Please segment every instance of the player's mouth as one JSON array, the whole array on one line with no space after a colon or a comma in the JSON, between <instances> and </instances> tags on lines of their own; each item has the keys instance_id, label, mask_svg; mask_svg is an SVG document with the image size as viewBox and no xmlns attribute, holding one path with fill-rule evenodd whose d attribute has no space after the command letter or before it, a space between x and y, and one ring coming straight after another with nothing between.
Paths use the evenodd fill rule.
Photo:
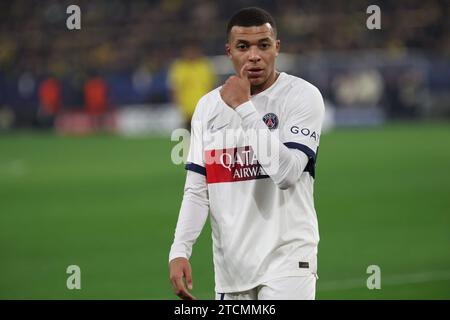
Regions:
<instances>
[{"instance_id":1,"label":"player's mouth","mask_svg":"<svg viewBox=\"0 0 450 320\"><path fill-rule=\"evenodd\" d=\"M249 79L250 78L257 78L262 76L264 71L264 69L260 68L252 67L247 70Z\"/></svg>"}]
</instances>

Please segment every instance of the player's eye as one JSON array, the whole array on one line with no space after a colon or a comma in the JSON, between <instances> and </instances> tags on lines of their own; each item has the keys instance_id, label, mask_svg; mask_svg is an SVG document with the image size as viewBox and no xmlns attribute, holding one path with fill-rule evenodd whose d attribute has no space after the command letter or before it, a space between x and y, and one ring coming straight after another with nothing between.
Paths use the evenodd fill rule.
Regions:
<instances>
[{"instance_id":1,"label":"player's eye","mask_svg":"<svg viewBox=\"0 0 450 320\"><path fill-rule=\"evenodd\" d=\"M247 45L243 43L241 43L236 46L237 48L237 49L241 50L245 50L247 47Z\"/></svg>"},{"instance_id":2,"label":"player's eye","mask_svg":"<svg viewBox=\"0 0 450 320\"><path fill-rule=\"evenodd\" d=\"M263 43L259 45L261 46L260 47L263 49L267 49L271 46L270 43Z\"/></svg>"}]
</instances>

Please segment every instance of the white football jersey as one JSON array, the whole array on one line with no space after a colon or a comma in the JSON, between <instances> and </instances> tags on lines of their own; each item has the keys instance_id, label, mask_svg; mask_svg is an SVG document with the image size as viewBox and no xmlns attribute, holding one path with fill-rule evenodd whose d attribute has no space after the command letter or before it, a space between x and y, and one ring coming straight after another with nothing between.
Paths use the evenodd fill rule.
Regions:
<instances>
[{"instance_id":1,"label":"white football jersey","mask_svg":"<svg viewBox=\"0 0 450 320\"><path fill-rule=\"evenodd\" d=\"M237 112L228 107L222 99L218 88L203 96L197 106L192 121L192 137L186 168L205 175L208 186L208 193L212 231L216 292L236 292L248 290L269 280L287 276L298 276L317 273L317 250L319 239L318 224L314 205L313 192L316 160L324 114L324 102L318 89L303 79L282 72L269 88L251 97L251 101L271 132L277 135L282 143L290 149L300 150L308 156L308 163L299 180L293 187L284 190L280 189L264 171L242 138L229 139L230 132L235 134L241 125L241 119Z\"/></svg>"}]
</instances>

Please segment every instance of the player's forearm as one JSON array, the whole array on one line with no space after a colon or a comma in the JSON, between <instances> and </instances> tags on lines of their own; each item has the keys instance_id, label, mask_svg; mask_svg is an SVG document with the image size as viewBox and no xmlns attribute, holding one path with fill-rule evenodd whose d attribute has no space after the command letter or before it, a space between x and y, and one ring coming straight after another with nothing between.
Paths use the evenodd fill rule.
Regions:
<instances>
[{"instance_id":1,"label":"player's forearm","mask_svg":"<svg viewBox=\"0 0 450 320\"><path fill-rule=\"evenodd\" d=\"M182 203L178 220L173 244L172 244L169 256L169 261L177 257L184 257L189 259L192 253L192 248L202 230L207 218L208 212L208 206L200 205L188 199L184 199Z\"/></svg>"},{"instance_id":2,"label":"player's forearm","mask_svg":"<svg viewBox=\"0 0 450 320\"><path fill-rule=\"evenodd\" d=\"M259 114L256 110L251 101L249 101L236 108L236 111L240 116L242 120L242 127L249 135L250 144L253 150L256 154L256 157L266 172L279 187L281 189L286 189L292 186L298 181L308 162L308 158L303 152L296 150L291 150L284 145L274 133L270 131L261 119ZM266 153L270 149L270 154Z\"/></svg>"},{"instance_id":3,"label":"player's forearm","mask_svg":"<svg viewBox=\"0 0 450 320\"><path fill-rule=\"evenodd\" d=\"M172 244L169 256L169 261L178 257L190 258L192 252L192 248L202 229L207 219L209 207L208 200L207 187L205 177L195 172L187 171L186 181L183 199L180 210L173 244Z\"/></svg>"}]
</instances>

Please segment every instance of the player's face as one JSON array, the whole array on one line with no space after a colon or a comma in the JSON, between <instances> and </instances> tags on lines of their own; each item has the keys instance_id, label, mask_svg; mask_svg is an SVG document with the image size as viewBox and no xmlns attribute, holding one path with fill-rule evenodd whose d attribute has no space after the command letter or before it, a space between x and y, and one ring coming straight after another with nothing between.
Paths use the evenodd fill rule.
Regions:
<instances>
[{"instance_id":1,"label":"player's face","mask_svg":"<svg viewBox=\"0 0 450 320\"><path fill-rule=\"evenodd\" d=\"M280 41L275 38L274 32L270 24L266 23L265 25L248 27L234 26L232 27L226 47L227 55L231 58L234 68L238 74L243 66L246 65L245 70L253 89L260 89L252 91L262 91L271 85L275 79L275 60L278 55L280 47Z\"/></svg>"}]
</instances>

